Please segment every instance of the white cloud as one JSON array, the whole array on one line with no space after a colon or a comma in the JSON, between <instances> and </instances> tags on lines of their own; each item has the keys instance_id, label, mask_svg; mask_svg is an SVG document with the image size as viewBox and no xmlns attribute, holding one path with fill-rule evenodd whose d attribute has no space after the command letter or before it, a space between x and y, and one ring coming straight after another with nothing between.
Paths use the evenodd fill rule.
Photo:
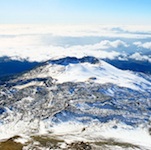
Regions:
<instances>
[{"instance_id":1,"label":"white cloud","mask_svg":"<svg viewBox=\"0 0 151 150\"><path fill-rule=\"evenodd\" d=\"M136 42L134 42L133 45L139 46L143 44L139 41Z\"/></svg>"},{"instance_id":2,"label":"white cloud","mask_svg":"<svg viewBox=\"0 0 151 150\"><path fill-rule=\"evenodd\" d=\"M54 26L46 26L46 29L42 26L29 26L4 26L0 25L0 57L5 56L11 57L13 59L27 59L30 61L44 61L52 58L59 57L68 56L72 56L81 57L86 55L90 55L102 58L106 58L113 59L121 54L112 50L114 50L122 46L127 48L128 44L121 40L110 41L108 40L103 40L95 44L79 45L70 44L70 38L66 39L66 36L70 34L71 38L73 36L79 36L84 38L87 35L95 34L96 33L91 31L95 30L97 29L90 29L89 27L81 28L79 26L75 26L75 28L74 28L70 26L63 29L63 27L58 28ZM69 40L69 45L66 49L65 46L58 46L54 44L56 41L52 38L55 38L50 34L53 34L53 32L56 36L57 34L63 39ZM104 50L110 49L111 53ZM51 41L50 37L54 40ZM103 28L101 32L104 32Z\"/></svg>"},{"instance_id":3,"label":"white cloud","mask_svg":"<svg viewBox=\"0 0 151 150\"><path fill-rule=\"evenodd\" d=\"M122 47L129 47L127 46L129 45L124 42L120 40L111 41L107 40L104 40L100 42L95 44L90 45L86 45L82 46L81 45L77 46L73 46L72 49L87 50L103 50L115 48Z\"/></svg>"},{"instance_id":4,"label":"white cloud","mask_svg":"<svg viewBox=\"0 0 151 150\"><path fill-rule=\"evenodd\" d=\"M54 58L58 57L71 56L81 57L87 55L95 56L101 58L107 58L112 59L116 58L125 59L127 58L120 53L121 52L116 52L117 49L122 51L122 48L126 48L129 47L129 44L121 40L121 37L135 38L139 37L134 34L123 33L119 31L118 34L114 30L112 31L113 26L99 26L95 25L87 26L55 26L49 25L51 26L35 25L0 25L0 57L5 56L11 57L13 59L27 59L30 61L43 61ZM74 41L71 45L70 37L81 38L83 41L85 37L91 37L92 39L97 36L102 39L100 42L92 44L78 43L74 44ZM58 37L62 39L67 40L68 46L58 46L62 44L56 44L58 39L53 37ZM139 46L151 47L151 43L147 43L135 42L134 45ZM115 37L110 40L103 40L105 39L109 39L109 37ZM130 29L127 28L126 31ZM144 36L142 34L142 39ZM121 28L124 29L124 27ZM109 51L106 50L111 50Z\"/></svg>"},{"instance_id":5,"label":"white cloud","mask_svg":"<svg viewBox=\"0 0 151 150\"><path fill-rule=\"evenodd\" d=\"M104 40L99 43L93 45L91 46L95 49L104 49L113 48L117 48L122 46L125 47L129 47L127 46L129 45L124 42L120 40L111 41L107 40Z\"/></svg>"},{"instance_id":6,"label":"white cloud","mask_svg":"<svg viewBox=\"0 0 151 150\"><path fill-rule=\"evenodd\" d=\"M92 45L82 46L72 46L67 48L56 46L51 46L53 45L47 46L42 45L40 46L35 45L31 46L23 46L8 48L0 49L0 56L6 56L10 57L14 59L27 59L30 61L44 61L55 58L59 58L63 57L68 56L82 57L86 55L94 56L100 58L106 58L113 59L121 54L119 53L114 51L108 52L109 51L95 49Z\"/></svg>"},{"instance_id":7,"label":"white cloud","mask_svg":"<svg viewBox=\"0 0 151 150\"><path fill-rule=\"evenodd\" d=\"M33 35L50 34L56 36L68 36L75 37L92 36L111 37L116 37L135 38L142 38L151 37L151 34L147 34L147 33L151 33L151 27L149 26L119 26L113 25L115 26L109 25L0 25L0 34L3 35ZM120 29L117 34L117 29ZM140 34L140 33L144 33L145 34ZM125 31L127 32L122 32Z\"/></svg>"},{"instance_id":8,"label":"white cloud","mask_svg":"<svg viewBox=\"0 0 151 150\"><path fill-rule=\"evenodd\" d=\"M150 56L142 55L139 53L137 52L135 53L130 56L129 57L129 58L134 59L140 61L147 61L151 62L151 57Z\"/></svg>"},{"instance_id":9,"label":"white cloud","mask_svg":"<svg viewBox=\"0 0 151 150\"><path fill-rule=\"evenodd\" d=\"M115 48L123 46L121 47L128 47L128 44L120 40L116 40L116 41L111 42L111 46Z\"/></svg>"},{"instance_id":10,"label":"white cloud","mask_svg":"<svg viewBox=\"0 0 151 150\"><path fill-rule=\"evenodd\" d=\"M134 42L133 44L137 46L138 47L149 49L151 49L151 42L147 42L143 43L139 41L140 42Z\"/></svg>"}]
</instances>

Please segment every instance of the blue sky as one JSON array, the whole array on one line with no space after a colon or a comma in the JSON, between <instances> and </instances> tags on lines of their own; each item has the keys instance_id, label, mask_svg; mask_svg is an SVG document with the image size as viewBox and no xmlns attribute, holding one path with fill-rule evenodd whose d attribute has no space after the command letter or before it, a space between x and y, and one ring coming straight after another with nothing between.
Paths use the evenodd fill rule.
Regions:
<instances>
[{"instance_id":1,"label":"blue sky","mask_svg":"<svg viewBox=\"0 0 151 150\"><path fill-rule=\"evenodd\" d=\"M151 25L151 18L150 20L151 12L151 0L0 0L0 23L15 24L19 23L24 24L33 24L31 23L38 24L82 24L105 24L128 25Z\"/></svg>"}]
</instances>

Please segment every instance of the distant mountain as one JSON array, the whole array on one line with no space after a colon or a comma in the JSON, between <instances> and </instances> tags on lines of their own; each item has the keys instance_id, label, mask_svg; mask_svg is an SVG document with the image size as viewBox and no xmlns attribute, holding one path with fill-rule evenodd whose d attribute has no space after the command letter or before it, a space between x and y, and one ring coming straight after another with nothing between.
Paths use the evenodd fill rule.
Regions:
<instances>
[{"instance_id":1,"label":"distant mountain","mask_svg":"<svg viewBox=\"0 0 151 150\"><path fill-rule=\"evenodd\" d=\"M20 61L18 60L13 60L8 57L1 57L0 60L0 77L4 76L8 76L12 75L26 71L27 71L33 68L39 64L40 63L34 62L29 62L25 60Z\"/></svg>"},{"instance_id":2,"label":"distant mountain","mask_svg":"<svg viewBox=\"0 0 151 150\"><path fill-rule=\"evenodd\" d=\"M129 70L139 72L150 74L151 74L151 63L147 61L138 61L133 59L123 60L113 59L115 60L105 59L104 58L105 61L120 69L125 70Z\"/></svg>"}]
</instances>

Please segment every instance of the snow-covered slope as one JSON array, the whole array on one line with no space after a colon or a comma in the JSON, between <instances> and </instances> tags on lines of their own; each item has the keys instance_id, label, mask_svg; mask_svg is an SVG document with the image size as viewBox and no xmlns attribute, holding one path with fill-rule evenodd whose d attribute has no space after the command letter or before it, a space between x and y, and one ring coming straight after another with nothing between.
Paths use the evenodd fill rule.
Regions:
<instances>
[{"instance_id":1,"label":"snow-covered slope","mask_svg":"<svg viewBox=\"0 0 151 150\"><path fill-rule=\"evenodd\" d=\"M49 72L52 77L58 80L59 83L68 82L86 82L89 80L93 80L94 82L103 84L110 83L118 85L118 86L130 88L137 90L143 90L150 89L151 83L144 79L145 78L140 77L133 73L129 71L124 71L117 68L103 61L98 62L100 63L92 64L87 62L83 63L79 63L73 64L72 63L62 67L57 65L50 66ZM53 73L54 70L59 70L59 72ZM57 68L61 67L61 70L57 69Z\"/></svg>"},{"instance_id":2,"label":"snow-covered slope","mask_svg":"<svg viewBox=\"0 0 151 150\"><path fill-rule=\"evenodd\" d=\"M38 136L53 137L65 141L59 147L60 149L75 141L82 141L91 143L95 147L99 146L95 143L100 143L106 149L151 149L150 145L151 137L150 133L151 99L151 76L143 74L137 74L133 72L120 70L109 64L103 61L93 57L86 57L80 58L70 57L66 57L55 60L51 60L36 68L4 83L0 87L0 101L1 105L0 110L0 139L7 139L14 136L21 136L15 140L19 141L24 139L25 145L24 149L29 149L29 143L33 143L32 140L33 136Z\"/></svg>"},{"instance_id":3,"label":"snow-covered slope","mask_svg":"<svg viewBox=\"0 0 151 150\"><path fill-rule=\"evenodd\" d=\"M138 74L135 73L131 71L127 71L119 69L102 60L99 60L94 57L88 57L78 58L80 59L73 57L67 57L59 59L48 61L40 70L40 72L32 74L33 75L29 77L31 78L35 78L40 77L40 78L51 77L55 79L57 83L72 82L89 82L91 81L96 83L105 84L111 83L121 87L124 87L136 90L151 90L151 82L146 79Z\"/></svg>"}]
</instances>

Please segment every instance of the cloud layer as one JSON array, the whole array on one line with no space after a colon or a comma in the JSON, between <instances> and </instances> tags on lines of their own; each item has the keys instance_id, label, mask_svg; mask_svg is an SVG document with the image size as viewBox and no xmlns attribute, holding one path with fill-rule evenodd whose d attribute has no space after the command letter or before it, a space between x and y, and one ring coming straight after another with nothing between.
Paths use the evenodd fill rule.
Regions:
<instances>
[{"instance_id":1,"label":"cloud layer","mask_svg":"<svg viewBox=\"0 0 151 150\"><path fill-rule=\"evenodd\" d=\"M140 48L151 49L151 42L147 42L143 43L139 41L140 42L134 42L134 46L135 45Z\"/></svg>"},{"instance_id":2,"label":"cloud layer","mask_svg":"<svg viewBox=\"0 0 151 150\"><path fill-rule=\"evenodd\" d=\"M143 55L141 55L141 54L137 52L128 57L131 59L137 60L140 61L146 61L151 62L151 56Z\"/></svg>"},{"instance_id":3,"label":"cloud layer","mask_svg":"<svg viewBox=\"0 0 151 150\"><path fill-rule=\"evenodd\" d=\"M142 28L138 27L137 30L131 27L132 26L126 27L100 26L58 26L22 25L0 25L0 57L6 56L19 60L25 59L31 61L45 61L49 59L67 56L71 56L82 57L86 55L97 56L95 57L113 59L117 58L125 61L128 57L127 52L130 51L134 51L139 48L151 49L151 42L147 41L145 42L141 42L142 39L149 39L150 41L151 36L150 34L151 28ZM144 61L143 60L151 61L149 56L141 55L141 53L135 53L128 58ZM144 34L140 34L140 30L138 33L138 29L141 29L141 33L143 32Z\"/></svg>"}]
</instances>

